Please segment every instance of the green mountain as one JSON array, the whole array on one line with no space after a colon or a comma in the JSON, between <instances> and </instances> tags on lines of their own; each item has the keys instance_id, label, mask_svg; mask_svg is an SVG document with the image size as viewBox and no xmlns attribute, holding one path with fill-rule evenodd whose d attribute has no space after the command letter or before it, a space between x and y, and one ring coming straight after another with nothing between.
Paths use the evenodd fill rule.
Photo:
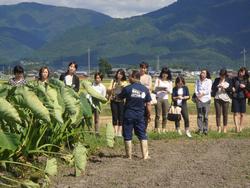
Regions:
<instances>
[{"instance_id":1,"label":"green mountain","mask_svg":"<svg viewBox=\"0 0 250 188\"><path fill-rule=\"evenodd\" d=\"M204 1L198 0L178 0L176 3L151 13L126 19L113 19L104 15L89 11L80 9L73 9L29 3L21 4L14 6L1 6L0 7L0 57L9 58L2 51L6 53L12 54L12 58L19 58L26 57L50 60L54 66L60 66L62 61L72 60L73 59L79 61L82 65L87 64L87 49L90 48L92 63L96 63L100 57L106 57L112 64L121 65L134 65L143 60L147 60L150 64L155 65L156 57L159 56L161 65L167 65L173 67L179 67L191 69L199 69L202 67L207 67L211 69L217 69L222 67L235 68L243 65L243 60L241 52L243 48L250 52L250 0L208 0ZM5 16L5 21L2 21L2 9L7 13L15 15L13 19L9 16ZM21 37L15 38L15 32L23 32ZM6 30L13 35L3 36L1 32L6 32ZM2 41L9 45L9 49L5 49L6 45L2 45ZM10 11L14 7L18 10ZM43 25L48 22L51 23L45 26ZM24 21L19 17L25 17ZM59 19L61 15L65 18ZM59 14L60 10L64 13ZM24 13L20 13L22 9ZM19 16L23 14L27 16ZM250 64L250 60L246 63Z\"/></svg>"},{"instance_id":2,"label":"green mountain","mask_svg":"<svg viewBox=\"0 0 250 188\"><path fill-rule=\"evenodd\" d=\"M65 34L63 33L77 26L88 27L89 25L94 26L99 26L107 22L113 18L90 10L84 9L76 9L60 7L45 5L34 3L21 3L16 5L8 5L0 6L0 59L15 60L20 58L29 57L35 50L39 49L55 38L59 36Z\"/></svg>"}]
</instances>

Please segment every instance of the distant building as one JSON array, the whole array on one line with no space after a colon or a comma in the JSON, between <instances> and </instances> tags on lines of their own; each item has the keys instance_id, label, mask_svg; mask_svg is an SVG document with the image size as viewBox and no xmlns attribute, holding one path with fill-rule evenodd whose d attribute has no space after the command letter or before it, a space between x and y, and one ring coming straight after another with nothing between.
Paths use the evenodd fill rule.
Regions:
<instances>
[{"instance_id":1,"label":"distant building","mask_svg":"<svg viewBox=\"0 0 250 188\"><path fill-rule=\"evenodd\" d=\"M183 69L174 69L170 68L170 70L172 74L173 77L181 76L185 76L184 75Z\"/></svg>"}]
</instances>

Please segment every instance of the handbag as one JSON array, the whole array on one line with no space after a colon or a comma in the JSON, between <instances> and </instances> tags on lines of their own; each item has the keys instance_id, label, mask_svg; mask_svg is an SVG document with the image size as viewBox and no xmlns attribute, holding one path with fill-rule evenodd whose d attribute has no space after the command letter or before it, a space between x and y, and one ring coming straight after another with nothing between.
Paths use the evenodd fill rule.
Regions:
<instances>
[{"instance_id":1,"label":"handbag","mask_svg":"<svg viewBox=\"0 0 250 188\"><path fill-rule=\"evenodd\" d=\"M250 99L250 91L246 90L244 93L245 97L248 99Z\"/></svg>"},{"instance_id":2,"label":"handbag","mask_svg":"<svg viewBox=\"0 0 250 188\"><path fill-rule=\"evenodd\" d=\"M172 102L171 105L169 108L167 118L169 121L180 121L181 119L181 107L172 105Z\"/></svg>"},{"instance_id":3,"label":"handbag","mask_svg":"<svg viewBox=\"0 0 250 188\"><path fill-rule=\"evenodd\" d=\"M196 95L196 94L195 92L192 96L192 100L191 98L192 102L196 103L200 101L199 100Z\"/></svg>"}]
</instances>

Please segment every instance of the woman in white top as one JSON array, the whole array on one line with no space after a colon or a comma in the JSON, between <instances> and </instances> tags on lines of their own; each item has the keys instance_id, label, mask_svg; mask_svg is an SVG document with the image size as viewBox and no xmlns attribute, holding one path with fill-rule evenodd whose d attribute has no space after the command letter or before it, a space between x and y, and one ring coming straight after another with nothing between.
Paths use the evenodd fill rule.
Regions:
<instances>
[{"instance_id":1,"label":"woman in white top","mask_svg":"<svg viewBox=\"0 0 250 188\"><path fill-rule=\"evenodd\" d=\"M197 117L198 131L195 133L199 134L202 134L207 135L208 133L208 114L210 110L211 92L212 85L212 81L210 75L210 74L207 69L202 69L200 73L199 79L196 81L195 86L195 94L197 98L196 106L197 108Z\"/></svg>"},{"instance_id":2,"label":"woman in white top","mask_svg":"<svg viewBox=\"0 0 250 188\"><path fill-rule=\"evenodd\" d=\"M147 75L148 71L148 64L145 62L141 62L139 66L140 66L140 83L149 89L150 94L152 99L151 104L152 104L153 99L155 102L155 95L151 93L152 87L152 78L148 73ZM148 122L148 117L147 110L145 110L144 118L145 118L146 127L147 127L149 120ZM146 109L146 106L145 107Z\"/></svg>"},{"instance_id":3,"label":"woman in white top","mask_svg":"<svg viewBox=\"0 0 250 188\"><path fill-rule=\"evenodd\" d=\"M172 77L171 72L167 67L163 67L165 68L162 68L159 78L158 77L155 81L154 88L154 92L156 93L157 103L155 109L156 113L155 120L155 128L158 133L162 132L161 131L161 127L163 133L166 132L167 114L169 106L168 99L168 95L171 94L172 94L172 87L173 89L172 81ZM160 128L160 117L162 114L162 125Z\"/></svg>"},{"instance_id":4,"label":"woman in white top","mask_svg":"<svg viewBox=\"0 0 250 188\"><path fill-rule=\"evenodd\" d=\"M94 83L92 85L93 88L99 93L103 96L106 97L106 90L105 86L100 82L103 80L103 75L101 73L97 72L96 74L95 72L94 79L95 80ZM100 111L99 113L98 109L94 109L93 112L94 110L94 115L95 129L95 133L98 137L99 135L99 127Z\"/></svg>"}]
</instances>

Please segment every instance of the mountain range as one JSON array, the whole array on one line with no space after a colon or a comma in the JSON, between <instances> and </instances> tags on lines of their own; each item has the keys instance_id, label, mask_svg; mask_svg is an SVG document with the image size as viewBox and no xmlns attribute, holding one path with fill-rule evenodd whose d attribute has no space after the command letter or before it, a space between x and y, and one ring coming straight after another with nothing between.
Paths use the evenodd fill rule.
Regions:
<instances>
[{"instance_id":1,"label":"mountain range","mask_svg":"<svg viewBox=\"0 0 250 188\"><path fill-rule=\"evenodd\" d=\"M159 56L161 66L169 66L174 68L195 69L206 67L214 70L222 67L233 68L237 68L243 65L243 56L241 52L244 48L250 52L250 0L208 0L204 1L198 0L179 0L169 6L147 14L123 19L116 19L94 11L85 9L77 9L53 6L34 3L22 3L15 5L8 5L0 6L0 64L7 64L22 59L30 59L42 61L49 61L51 66L60 67L62 62L74 60L87 67L87 52L90 48L91 59L91 63L96 66L100 58L105 58L114 66L135 66L143 60L147 61L154 67ZM247 57L246 66L250 63Z\"/></svg>"}]
</instances>

